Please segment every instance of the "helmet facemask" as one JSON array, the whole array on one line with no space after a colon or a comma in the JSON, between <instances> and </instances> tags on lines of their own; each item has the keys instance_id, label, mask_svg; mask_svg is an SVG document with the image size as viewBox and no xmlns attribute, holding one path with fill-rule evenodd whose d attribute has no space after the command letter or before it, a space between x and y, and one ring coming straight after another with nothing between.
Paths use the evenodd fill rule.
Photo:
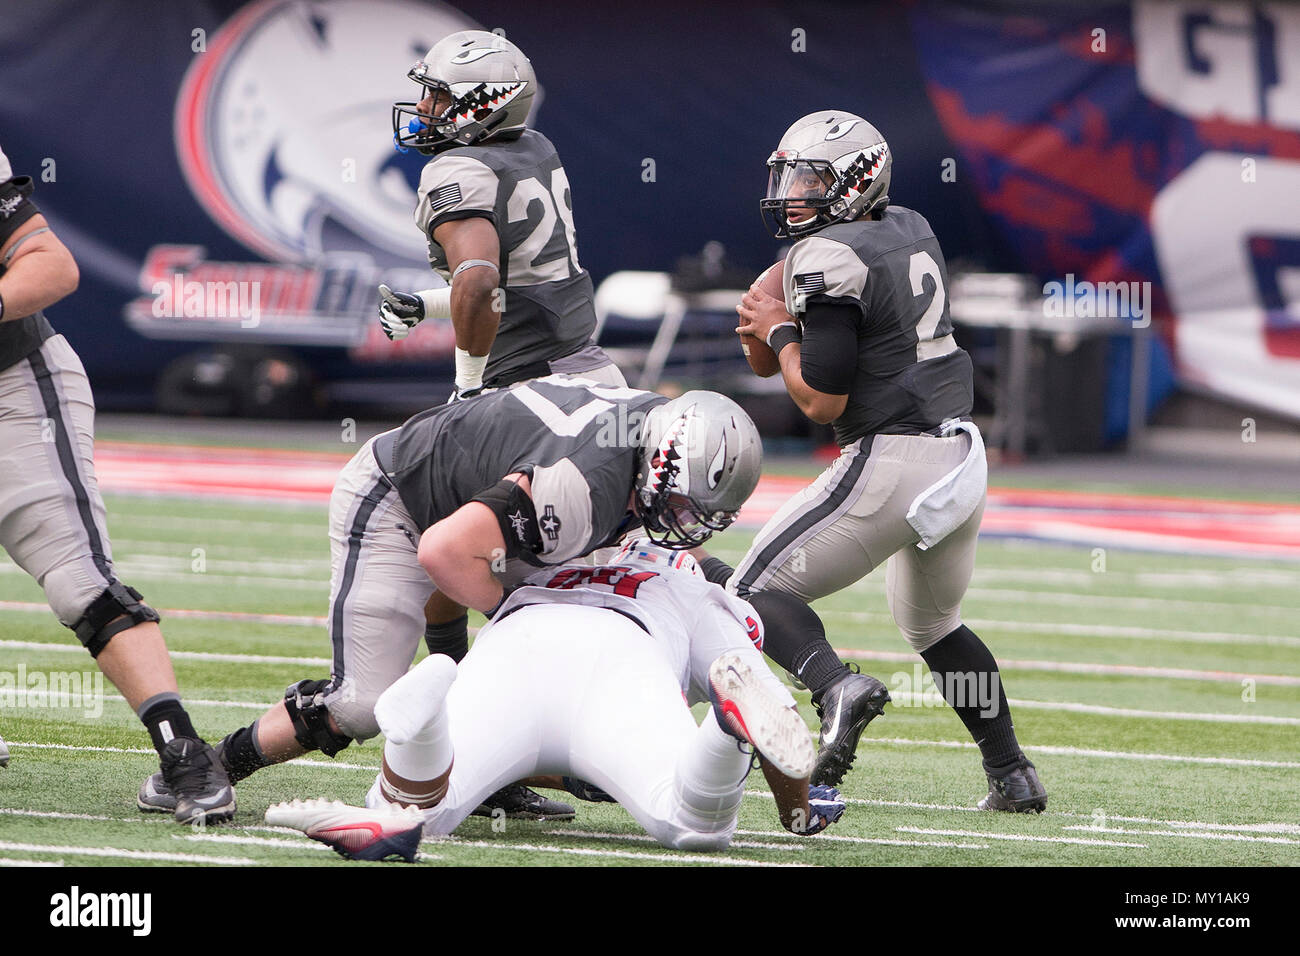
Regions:
<instances>
[{"instance_id":1,"label":"helmet facemask","mask_svg":"<svg viewBox=\"0 0 1300 956\"><path fill-rule=\"evenodd\" d=\"M507 117L505 107L524 93L529 84L526 80L506 80L495 82L465 82L452 84L429 76L427 63L419 61L407 75L419 85L424 95L419 102L397 102L391 107L395 148L404 152L412 148L425 155L431 155L453 146L473 144L487 138ZM419 107L427 96L434 96L434 105L447 104L435 112L422 112Z\"/></svg>"},{"instance_id":2,"label":"helmet facemask","mask_svg":"<svg viewBox=\"0 0 1300 956\"><path fill-rule=\"evenodd\" d=\"M716 532L724 530L737 518L735 512L708 512L689 495L680 491L682 448L687 439L693 415L685 414L674 420L658 445L649 455L648 467L634 494L634 512L643 525L647 537L656 545L673 550L683 550L701 546Z\"/></svg>"},{"instance_id":3,"label":"helmet facemask","mask_svg":"<svg viewBox=\"0 0 1300 956\"><path fill-rule=\"evenodd\" d=\"M889 201L885 191L880 189L875 197L869 195L889 157L888 146L883 141L871 147L841 155L833 161L803 157L793 150L778 150L768 159L769 179L767 195L759 204L775 238L797 238L834 223L867 215Z\"/></svg>"},{"instance_id":4,"label":"helmet facemask","mask_svg":"<svg viewBox=\"0 0 1300 956\"><path fill-rule=\"evenodd\" d=\"M762 211L778 239L798 236L819 228L835 220L834 200L830 197L838 179L838 174L829 161L789 157L775 152L768 162L769 179L766 197L761 204ZM792 218L792 213L797 214L800 218Z\"/></svg>"}]
</instances>

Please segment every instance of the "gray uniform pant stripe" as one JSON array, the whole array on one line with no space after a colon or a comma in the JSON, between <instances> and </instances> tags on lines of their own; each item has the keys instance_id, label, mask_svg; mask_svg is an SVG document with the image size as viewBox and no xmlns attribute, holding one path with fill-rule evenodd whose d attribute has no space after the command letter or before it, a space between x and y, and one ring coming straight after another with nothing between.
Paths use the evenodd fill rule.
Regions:
<instances>
[{"instance_id":1,"label":"gray uniform pant stripe","mask_svg":"<svg viewBox=\"0 0 1300 956\"><path fill-rule=\"evenodd\" d=\"M736 570L737 585L734 591L741 597L763 588L794 550L806 541L828 522L832 522L851 506L858 496L856 491L869 477L870 441L865 448L860 446L856 455L822 500L808 510L793 513L789 524L774 531L770 540L757 554L752 551Z\"/></svg>"},{"instance_id":2,"label":"gray uniform pant stripe","mask_svg":"<svg viewBox=\"0 0 1300 956\"><path fill-rule=\"evenodd\" d=\"M336 684L344 678L344 626L346 605L357 573L363 537L367 526L376 509L389 494L395 494L393 487L387 480L376 481L359 504L349 530L347 551L338 594L333 607L331 624L333 656L332 675Z\"/></svg>"},{"instance_id":3,"label":"gray uniform pant stripe","mask_svg":"<svg viewBox=\"0 0 1300 956\"><path fill-rule=\"evenodd\" d=\"M76 457L72 448L67 424L52 372L38 349L28 356L27 361L40 393L46 416L53 424L53 434L58 458L64 477L72 488L78 516L89 540L91 556L96 568L110 584L115 579L111 564L106 556L104 544L94 517L88 492L78 470Z\"/></svg>"}]
</instances>

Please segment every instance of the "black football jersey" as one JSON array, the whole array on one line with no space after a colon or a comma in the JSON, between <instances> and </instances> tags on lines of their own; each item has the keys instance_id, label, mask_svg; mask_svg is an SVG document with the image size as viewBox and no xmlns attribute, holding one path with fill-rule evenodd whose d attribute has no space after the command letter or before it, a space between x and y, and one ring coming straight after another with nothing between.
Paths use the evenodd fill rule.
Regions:
<instances>
[{"instance_id":1,"label":"black football jersey","mask_svg":"<svg viewBox=\"0 0 1300 956\"><path fill-rule=\"evenodd\" d=\"M542 543L540 554L522 556L533 563L560 564L609 543L624 528L637 465L639 433L647 411L668 399L655 393L587 383L556 374L419 413L399 428L384 466L421 533L509 474L531 471L531 491Z\"/></svg>"},{"instance_id":2,"label":"black football jersey","mask_svg":"<svg viewBox=\"0 0 1300 956\"><path fill-rule=\"evenodd\" d=\"M947 297L948 282L945 262L933 230L922 215L905 207L890 205L879 220L870 219L833 224L794 244L784 264L783 279L787 310L798 317L808 305L823 302L854 305L859 311L857 369L843 414L832 424L841 447L867 435L920 433L936 427L947 419L969 417L973 402L972 364L967 353L955 344Z\"/></svg>"},{"instance_id":3,"label":"black football jersey","mask_svg":"<svg viewBox=\"0 0 1300 956\"><path fill-rule=\"evenodd\" d=\"M500 323L484 374L485 380L517 380L517 374L540 362L571 355L588 343L596 327L592 278L578 263L570 184L553 145L538 131L526 130L517 138L450 149L435 156L424 168L419 184L416 222L428 240L430 265L448 280L446 253L432 238L432 230L447 220L482 217L495 224L500 242L500 274L505 293ZM590 367L607 363L609 358L597 352Z\"/></svg>"},{"instance_id":4,"label":"black football jersey","mask_svg":"<svg viewBox=\"0 0 1300 956\"><path fill-rule=\"evenodd\" d=\"M13 177L9 161L0 149L0 246L10 239L21 227L38 213L37 207L31 198L34 184L29 176ZM42 312L38 311L29 316L6 314L5 321L0 322L0 371L9 368L40 347L43 342L56 333ZM5 264L0 260L0 276L5 272Z\"/></svg>"}]
</instances>

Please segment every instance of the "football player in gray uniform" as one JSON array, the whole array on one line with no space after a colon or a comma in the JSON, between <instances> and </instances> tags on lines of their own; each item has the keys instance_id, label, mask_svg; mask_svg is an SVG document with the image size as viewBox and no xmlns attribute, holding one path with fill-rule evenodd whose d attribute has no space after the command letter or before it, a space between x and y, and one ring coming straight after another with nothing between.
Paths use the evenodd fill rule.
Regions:
<instances>
[{"instance_id":1,"label":"football player in gray uniform","mask_svg":"<svg viewBox=\"0 0 1300 956\"><path fill-rule=\"evenodd\" d=\"M756 335L776 351L787 390L800 409L817 423L832 423L842 454L811 486L785 504L761 531L727 583L742 598L767 589L791 594L806 602L841 590L886 561L887 597L896 625L929 666L934 680L981 750L989 787L981 809L1036 812L1046 807L1046 792L1017 741L996 661L986 645L961 621L960 604L972 574L988 476L982 438L970 418L973 396L971 359L953 340L944 259L931 227L919 213L888 202L892 156L887 142L868 121L842 110L807 114L788 129L769 159L770 180L762 211L772 219L777 237L796 240L783 266L784 302L753 286L740 303L741 332ZM787 644L769 620L767 653L808 685L824 725L815 783L836 784L847 771L880 690L879 681L849 672L819 631Z\"/></svg>"},{"instance_id":2,"label":"football player in gray uniform","mask_svg":"<svg viewBox=\"0 0 1300 956\"><path fill-rule=\"evenodd\" d=\"M42 310L76 291L80 273L70 252L52 232L32 197L34 189L31 176L14 177L9 161L0 150L0 449L0 547L42 586L53 612L79 639L146 726L160 757L161 777L177 796L170 808L179 822L216 822L234 816L235 794L211 747L199 737L182 702L156 611L144 603L140 593L116 577L93 461L94 400L84 368L68 342L51 327ZM0 742L0 767L9 754Z\"/></svg>"},{"instance_id":3,"label":"football player in gray uniform","mask_svg":"<svg viewBox=\"0 0 1300 956\"><path fill-rule=\"evenodd\" d=\"M456 333L454 400L555 372L573 373L601 384L625 385L621 372L592 340L596 321L592 280L578 262L571 192L565 171L551 142L525 124L538 87L530 61L515 45L498 34L464 30L440 40L407 75L419 85L420 101L395 103L392 115L396 145L431 156L420 177L415 220L428 242L430 264L450 285L440 289L405 294L380 286L380 320L388 337L400 340L424 317L450 318ZM468 649L467 612L439 593L426 610L426 641L431 653L444 653L459 661ZM514 790L495 796L489 804L544 817L549 811L535 794ZM558 812L573 811L561 803Z\"/></svg>"},{"instance_id":4,"label":"football player in gray uniform","mask_svg":"<svg viewBox=\"0 0 1300 956\"><path fill-rule=\"evenodd\" d=\"M380 732L373 708L380 695L411 668L424 624L424 609L434 588L490 617L505 599L505 583L518 582L541 567L562 564L611 544L639 524L654 542L678 549L694 548L730 524L756 485L761 468L761 443L751 419L731 400L712 392L690 392L670 401L661 395L554 375L429 410L367 442L340 474L330 504L332 582L328 624L334 657L330 680L301 680L256 722L224 738L217 750L235 782L261 768L317 749L329 756ZM164 780L155 773L141 788L140 805L165 810L169 799Z\"/></svg>"},{"instance_id":5,"label":"football player in gray uniform","mask_svg":"<svg viewBox=\"0 0 1300 956\"><path fill-rule=\"evenodd\" d=\"M428 242L430 264L450 285L445 289L408 294L381 288L380 320L390 338L403 338L415 324L432 314L451 318L456 336L456 379L453 398L557 372L578 374L603 384L626 384L609 357L590 340L596 325L592 279L578 262L572 200L567 176L551 142L525 124L537 87L531 63L515 45L498 34L464 30L442 39L407 75L421 87L420 102L399 102L392 107L395 143L432 157L421 174L415 220Z\"/></svg>"}]
</instances>

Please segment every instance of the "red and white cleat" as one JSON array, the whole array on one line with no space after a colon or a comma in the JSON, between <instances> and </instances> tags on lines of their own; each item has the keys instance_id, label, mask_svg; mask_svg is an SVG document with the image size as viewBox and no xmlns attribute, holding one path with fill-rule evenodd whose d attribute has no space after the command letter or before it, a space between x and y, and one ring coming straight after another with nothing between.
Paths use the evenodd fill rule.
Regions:
<instances>
[{"instance_id":1,"label":"red and white cleat","mask_svg":"<svg viewBox=\"0 0 1300 956\"><path fill-rule=\"evenodd\" d=\"M423 814L416 808L391 807L376 809L350 806L338 801L311 799L277 804L268 808L265 815L266 824L299 830L309 837L325 844L346 858L367 861L380 861L395 857L414 863L423 833Z\"/></svg>"},{"instance_id":2,"label":"red and white cleat","mask_svg":"<svg viewBox=\"0 0 1300 956\"><path fill-rule=\"evenodd\" d=\"M709 671L710 697L718 724L724 731L753 746L765 758L787 776L797 779L807 777L812 771L816 755L807 726L797 712L790 708L767 687L739 655L726 652L712 663Z\"/></svg>"}]
</instances>

